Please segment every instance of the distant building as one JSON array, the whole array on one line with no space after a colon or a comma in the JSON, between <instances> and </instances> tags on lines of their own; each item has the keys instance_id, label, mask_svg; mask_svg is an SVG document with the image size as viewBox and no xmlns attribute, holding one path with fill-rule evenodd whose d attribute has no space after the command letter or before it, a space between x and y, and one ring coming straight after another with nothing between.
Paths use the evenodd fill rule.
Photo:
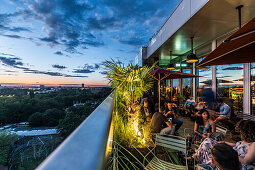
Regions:
<instances>
[{"instance_id":1,"label":"distant building","mask_svg":"<svg viewBox=\"0 0 255 170\"><path fill-rule=\"evenodd\" d=\"M40 89L44 89L46 87L44 85L40 85Z\"/></svg>"}]
</instances>

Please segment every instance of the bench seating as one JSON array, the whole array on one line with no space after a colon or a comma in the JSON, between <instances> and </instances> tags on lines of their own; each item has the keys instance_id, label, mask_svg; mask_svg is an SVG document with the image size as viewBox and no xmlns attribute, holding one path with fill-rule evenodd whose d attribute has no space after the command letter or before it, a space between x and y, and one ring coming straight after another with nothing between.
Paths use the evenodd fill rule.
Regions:
<instances>
[{"instance_id":1,"label":"bench seating","mask_svg":"<svg viewBox=\"0 0 255 170\"><path fill-rule=\"evenodd\" d=\"M216 132L220 132L225 136L226 136L228 129L224 127L217 125L216 126Z\"/></svg>"},{"instance_id":2,"label":"bench seating","mask_svg":"<svg viewBox=\"0 0 255 170\"><path fill-rule=\"evenodd\" d=\"M153 151L154 151L154 157L148 164L145 169L152 170L170 169L177 170L184 170L188 169L187 162L187 152L186 139L181 137L169 135L164 135L164 136L156 134L156 141L155 145L157 145L146 155L145 155L143 163L145 166L145 160L148 155ZM185 166L181 165L177 165L169 162L167 162L156 157L155 150L157 146L163 147L166 150L176 151L180 151L184 153L185 155L186 160L186 164Z\"/></svg>"},{"instance_id":3,"label":"bench seating","mask_svg":"<svg viewBox=\"0 0 255 170\"><path fill-rule=\"evenodd\" d=\"M174 170L185 170L187 169L186 166L178 165L173 164L162 160L157 158L158 157L154 157L146 167L147 170L160 170L164 169L169 170L167 169L171 170L169 169Z\"/></svg>"}]
</instances>

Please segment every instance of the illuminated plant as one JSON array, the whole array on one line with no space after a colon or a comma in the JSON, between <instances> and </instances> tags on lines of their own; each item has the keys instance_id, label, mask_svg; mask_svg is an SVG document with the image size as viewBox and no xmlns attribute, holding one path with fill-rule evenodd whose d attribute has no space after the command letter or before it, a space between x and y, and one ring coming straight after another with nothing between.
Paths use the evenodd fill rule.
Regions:
<instances>
[{"instance_id":1,"label":"illuminated plant","mask_svg":"<svg viewBox=\"0 0 255 170\"><path fill-rule=\"evenodd\" d=\"M109 81L111 85L114 90L114 97L115 95L114 104L114 113L113 117L114 127L114 136L115 140L124 146L132 146L132 147L144 144L144 130L143 125L145 117L140 116L140 106L138 102L144 93L148 92L151 88L153 84L153 79L150 73L154 65L151 67L145 66L141 67L130 64L126 66L112 60L113 61L106 61L105 65L106 69L106 74Z\"/></svg>"}]
</instances>

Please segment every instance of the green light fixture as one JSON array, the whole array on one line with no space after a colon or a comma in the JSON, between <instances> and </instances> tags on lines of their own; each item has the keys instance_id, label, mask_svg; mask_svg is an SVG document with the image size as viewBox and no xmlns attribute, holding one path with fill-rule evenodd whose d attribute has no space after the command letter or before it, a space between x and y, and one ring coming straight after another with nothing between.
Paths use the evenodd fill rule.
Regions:
<instances>
[{"instance_id":1,"label":"green light fixture","mask_svg":"<svg viewBox=\"0 0 255 170\"><path fill-rule=\"evenodd\" d=\"M170 70L175 69L175 68L174 64L171 63L172 59L172 51L170 51L170 64L166 67Z\"/></svg>"},{"instance_id":2,"label":"green light fixture","mask_svg":"<svg viewBox=\"0 0 255 170\"><path fill-rule=\"evenodd\" d=\"M194 37L191 37L191 52L187 57L187 58L186 62L189 63L194 63L198 61L198 60L197 56L193 53L193 41Z\"/></svg>"}]
</instances>

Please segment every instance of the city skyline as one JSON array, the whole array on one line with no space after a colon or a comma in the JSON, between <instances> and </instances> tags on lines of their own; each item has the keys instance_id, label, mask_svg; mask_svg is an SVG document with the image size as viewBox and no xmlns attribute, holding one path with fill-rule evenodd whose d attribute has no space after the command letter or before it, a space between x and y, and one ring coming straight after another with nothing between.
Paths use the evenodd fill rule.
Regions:
<instances>
[{"instance_id":1,"label":"city skyline","mask_svg":"<svg viewBox=\"0 0 255 170\"><path fill-rule=\"evenodd\" d=\"M74 1L64 0L4 0L0 2L0 61L1 65L0 72L0 84L16 84L31 85L48 84L57 86L63 84L107 85L107 81L104 77L103 71L103 63L107 60L113 59L124 64L134 63L135 56L138 52L141 46L145 46L153 35L160 27L178 4L180 0L172 0L167 3L163 0L137 1L124 0L120 1L111 0L85 1L78 0Z\"/></svg>"}]
</instances>

